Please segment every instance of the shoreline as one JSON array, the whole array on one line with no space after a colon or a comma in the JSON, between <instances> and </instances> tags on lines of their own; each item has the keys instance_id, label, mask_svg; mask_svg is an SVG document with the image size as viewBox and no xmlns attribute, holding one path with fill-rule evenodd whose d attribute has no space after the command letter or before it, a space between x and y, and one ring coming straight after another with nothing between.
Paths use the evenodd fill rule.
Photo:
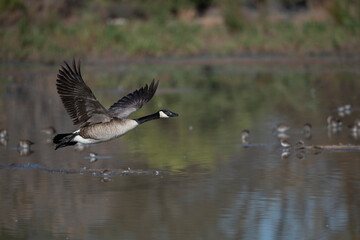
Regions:
<instances>
[{"instance_id":1,"label":"shoreline","mask_svg":"<svg viewBox=\"0 0 360 240\"><path fill-rule=\"evenodd\" d=\"M308 64L312 63L317 64L339 64L341 63L352 64L360 63L360 56L355 53L326 53L301 55L271 54L266 53L254 54L245 54L223 55L208 55L180 56L142 57L117 57L95 58L91 57L85 58L83 57L73 56L77 59L81 59L86 65L119 65L123 66L134 65L207 65L205 64L213 65L236 64L248 64L246 65L261 64L269 65L278 64L289 65L302 63L303 64ZM48 61L30 60L0 60L0 67L15 65L41 65L56 66L64 61L70 61L71 59L63 58L65 59L59 59L59 62L52 60Z\"/></svg>"}]
</instances>

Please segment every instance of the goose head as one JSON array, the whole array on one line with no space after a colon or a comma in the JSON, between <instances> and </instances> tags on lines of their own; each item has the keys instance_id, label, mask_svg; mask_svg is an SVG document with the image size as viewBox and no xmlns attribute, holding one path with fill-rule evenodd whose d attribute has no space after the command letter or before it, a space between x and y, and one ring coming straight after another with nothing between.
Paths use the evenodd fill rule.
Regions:
<instances>
[{"instance_id":1,"label":"goose head","mask_svg":"<svg viewBox=\"0 0 360 240\"><path fill-rule=\"evenodd\" d=\"M178 114L170 111L171 110L163 109L158 112L159 113L159 117L161 118L165 118L176 117L178 116Z\"/></svg>"}]
</instances>

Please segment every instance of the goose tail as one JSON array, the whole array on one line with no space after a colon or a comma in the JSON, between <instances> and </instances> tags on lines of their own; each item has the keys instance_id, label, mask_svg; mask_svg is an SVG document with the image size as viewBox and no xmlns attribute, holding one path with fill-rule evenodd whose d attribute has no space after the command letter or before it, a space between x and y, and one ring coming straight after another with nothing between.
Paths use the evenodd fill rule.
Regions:
<instances>
[{"instance_id":1,"label":"goose tail","mask_svg":"<svg viewBox=\"0 0 360 240\"><path fill-rule=\"evenodd\" d=\"M74 145L78 142L72 141L77 134L78 133L65 133L63 134L57 134L53 139L53 143L56 144L55 149L56 151L59 148L65 147L67 146Z\"/></svg>"}]
</instances>

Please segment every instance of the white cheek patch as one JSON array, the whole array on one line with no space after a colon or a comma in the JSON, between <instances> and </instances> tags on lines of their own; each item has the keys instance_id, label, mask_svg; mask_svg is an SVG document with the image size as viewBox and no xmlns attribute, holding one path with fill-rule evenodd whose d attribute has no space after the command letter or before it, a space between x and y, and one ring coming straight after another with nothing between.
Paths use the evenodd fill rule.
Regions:
<instances>
[{"instance_id":1,"label":"white cheek patch","mask_svg":"<svg viewBox=\"0 0 360 240\"><path fill-rule=\"evenodd\" d=\"M159 114L160 114L160 118L169 118L168 114L167 116L163 111L160 111Z\"/></svg>"}]
</instances>

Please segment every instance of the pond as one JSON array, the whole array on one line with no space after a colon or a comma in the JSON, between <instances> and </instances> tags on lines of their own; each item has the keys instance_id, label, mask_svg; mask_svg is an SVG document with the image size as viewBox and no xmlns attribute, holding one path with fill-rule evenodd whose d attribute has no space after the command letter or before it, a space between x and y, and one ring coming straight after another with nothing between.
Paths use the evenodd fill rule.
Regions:
<instances>
[{"instance_id":1,"label":"pond","mask_svg":"<svg viewBox=\"0 0 360 240\"><path fill-rule=\"evenodd\" d=\"M274 62L266 59L245 63L238 61L192 64L181 63L163 64L150 63L129 65L84 63L82 67L83 78L106 108L129 92L150 83L153 78L160 80L159 88L153 99L130 117L137 118L164 108L177 112L180 117L147 122L118 139L82 148L67 147L55 151L49 134L44 133L45 128L54 127L58 133L76 130L65 110L56 91L57 65L25 64L9 64L0 66L0 128L7 129L8 137L1 139L0 154L0 239L219 239L360 239L360 151L302 151L291 148L287 150L282 147L275 127L281 122L291 127L286 133L291 145L301 140L307 145L360 144L360 131L353 134L347 126L360 118L360 74L358 62L319 61L300 63ZM343 126L340 130L327 129L327 117L331 115L342 120ZM35 143L29 151L20 151L17 146L20 139L28 139ZM250 130L249 143L243 145L241 134L244 129ZM312 123L312 134L305 137L303 130L304 123ZM340 114L336 108L350 104L351 110ZM89 152L96 152L100 158L90 161Z\"/></svg>"}]
</instances>

